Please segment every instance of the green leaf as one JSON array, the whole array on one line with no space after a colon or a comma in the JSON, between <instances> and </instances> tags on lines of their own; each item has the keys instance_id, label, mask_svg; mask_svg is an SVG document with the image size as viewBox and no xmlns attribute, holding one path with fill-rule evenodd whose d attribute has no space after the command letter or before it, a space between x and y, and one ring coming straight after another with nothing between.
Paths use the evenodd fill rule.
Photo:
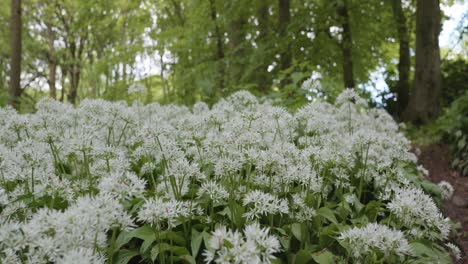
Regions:
<instances>
[{"instance_id":1,"label":"green leaf","mask_svg":"<svg viewBox=\"0 0 468 264\"><path fill-rule=\"evenodd\" d=\"M186 246L187 242L186 243L185 238L183 232L165 231L160 233L160 238L164 240L167 240L172 241L177 245L182 246Z\"/></svg>"},{"instance_id":2,"label":"green leaf","mask_svg":"<svg viewBox=\"0 0 468 264\"><path fill-rule=\"evenodd\" d=\"M119 250L120 248L126 244L133 238L138 238L143 240L144 241L142 245L142 252L146 251L151 244L156 240L155 231L152 227L148 225L143 226L135 229L129 232L130 231L122 231L118 236L115 243L115 251Z\"/></svg>"},{"instance_id":3,"label":"green leaf","mask_svg":"<svg viewBox=\"0 0 468 264\"><path fill-rule=\"evenodd\" d=\"M179 258L183 261L183 262L192 264L196 264L196 261L194 257L190 255L184 255Z\"/></svg>"},{"instance_id":4,"label":"green leaf","mask_svg":"<svg viewBox=\"0 0 468 264\"><path fill-rule=\"evenodd\" d=\"M292 224L291 225L291 231L295 238L301 242L303 241L302 232L302 225L299 223L294 223Z\"/></svg>"},{"instance_id":5,"label":"green leaf","mask_svg":"<svg viewBox=\"0 0 468 264\"><path fill-rule=\"evenodd\" d=\"M319 215L331 222L335 224L338 224L338 222L333 212L330 208L326 207L323 207L317 210L318 215Z\"/></svg>"},{"instance_id":6,"label":"green leaf","mask_svg":"<svg viewBox=\"0 0 468 264\"><path fill-rule=\"evenodd\" d=\"M118 251L118 252L115 258L114 259L114 264L126 264L134 257L139 255L139 252L134 250L130 250L125 249Z\"/></svg>"},{"instance_id":7,"label":"green leaf","mask_svg":"<svg viewBox=\"0 0 468 264\"><path fill-rule=\"evenodd\" d=\"M279 240L282 246L285 251L289 251L291 243L291 241L289 237L287 236L279 236Z\"/></svg>"},{"instance_id":8,"label":"green leaf","mask_svg":"<svg viewBox=\"0 0 468 264\"><path fill-rule=\"evenodd\" d=\"M427 192L431 194L439 199L440 199L441 195L441 191L439 186L433 183L426 181L422 181L420 184L423 189Z\"/></svg>"},{"instance_id":9,"label":"green leaf","mask_svg":"<svg viewBox=\"0 0 468 264\"><path fill-rule=\"evenodd\" d=\"M131 236L134 237L144 240L150 240L156 237L155 231L152 227L148 225L144 225L131 231Z\"/></svg>"},{"instance_id":10,"label":"green leaf","mask_svg":"<svg viewBox=\"0 0 468 264\"><path fill-rule=\"evenodd\" d=\"M205 246L208 250L213 251L213 248L211 246L209 240L210 242L211 235L209 234L205 231L204 232L203 230L202 235L204 242Z\"/></svg>"},{"instance_id":11,"label":"green leaf","mask_svg":"<svg viewBox=\"0 0 468 264\"><path fill-rule=\"evenodd\" d=\"M152 237L147 239L145 239L140 248L140 253L143 254L147 251L154 242L155 240L156 242L156 237Z\"/></svg>"},{"instance_id":12,"label":"green leaf","mask_svg":"<svg viewBox=\"0 0 468 264\"><path fill-rule=\"evenodd\" d=\"M203 238L202 234L196 230L197 229L192 228L191 241L191 248L192 254L193 256L197 256L199 250L202 242Z\"/></svg>"},{"instance_id":13,"label":"green leaf","mask_svg":"<svg viewBox=\"0 0 468 264\"><path fill-rule=\"evenodd\" d=\"M313 258L312 259L312 255L309 251L305 250L300 250L296 255L294 264L306 264L310 262Z\"/></svg>"},{"instance_id":14,"label":"green leaf","mask_svg":"<svg viewBox=\"0 0 468 264\"><path fill-rule=\"evenodd\" d=\"M160 243L156 245L152 248L150 255L152 260L152 261L156 261L155 260L158 256L160 253L164 253L166 251L170 249L170 245L166 243Z\"/></svg>"},{"instance_id":15,"label":"green leaf","mask_svg":"<svg viewBox=\"0 0 468 264\"><path fill-rule=\"evenodd\" d=\"M451 258L444 250L444 249L437 245L434 245L431 241L425 240L417 240L419 241L414 241L409 244L415 256L419 258L423 258L427 259L426 263L451 263Z\"/></svg>"},{"instance_id":16,"label":"green leaf","mask_svg":"<svg viewBox=\"0 0 468 264\"><path fill-rule=\"evenodd\" d=\"M315 262L319 264L331 264L335 263L334 260L334 256L330 251L326 250L324 251L312 253L312 257Z\"/></svg>"},{"instance_id":17,"label":"green leaf","mask_svg":"<svg viewBox=\"0 0 468 264\"><path fill-rule=\"evenodd\" d=\"M336 241L335 236L336 238L336 235L339 231L338 225L334 224L331 224L326 227L320 232L319 241L319 243L322 248L327 247Z\"/></svg>"},{"instance_id":18,"label":"green leaf","mask_svg":"<svg viewBox=\"0 0 468 264\"><path fill-rule=\"evenodd\" d=\"M120 233L117 238L115 242L115 247L114 252L118 251L121 247L130 241L132 237L131 232L127 231L123 230L125 231L120 232Z\"/></svg>"},{"instance_id":19,"label":"green leaf","mask_svg":"<svg viewBox=\"0 0 468 264\"><path fill-rule=\"evenodd\" d=\"M181 256L186 255L190 255L190 253L187 248L179 246L171 246L170 249L174 255Z\"/></svg>"},{"instance_id":20,"label":"green leaf","mask_svg":"<svg viewBox=\"0 0 468 264\"><path fill-rule=\"evenodd\" d=\"M433 250L428 246L423 243L419 242L413 242L409 244L414 254L419 257L429 256L432 257L436 256L436 255Z\"/></svg>"}]
</instances>

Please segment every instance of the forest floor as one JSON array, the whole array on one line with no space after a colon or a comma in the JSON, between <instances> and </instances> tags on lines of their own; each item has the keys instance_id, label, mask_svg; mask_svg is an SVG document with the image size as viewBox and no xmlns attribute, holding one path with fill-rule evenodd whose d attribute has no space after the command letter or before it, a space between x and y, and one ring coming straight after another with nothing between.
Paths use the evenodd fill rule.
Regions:
<instances>
[{"instance_id":1,"label":"forest floor","mask_svg":"<svg viewBox=\"0 0 468 264\"><path fill-rule=\"evenodd\" d=\"M462 259L458 263L468 263L468 177L462 177L458 172L453 170L450 166L451 160L451 154L448 145L440 144L433 144L426 146L419 146L421 153L418 158L420 163L429 171L429 175L428 179L434 183L438 183L443 180L451 183L454 188L454 194L451 200L444 201L442 205L442 210L444 214L454 221L460 223L461 227L458 233L457 237L453 238L453 243L460 247L462 254Z\"/></svg>"}]
</instances>

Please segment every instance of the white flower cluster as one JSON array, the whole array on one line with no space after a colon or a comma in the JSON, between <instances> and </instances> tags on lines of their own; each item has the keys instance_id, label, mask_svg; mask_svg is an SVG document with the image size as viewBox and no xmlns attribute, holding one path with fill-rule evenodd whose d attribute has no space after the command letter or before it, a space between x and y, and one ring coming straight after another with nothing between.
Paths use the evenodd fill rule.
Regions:
<instances>
[{"instance_id":1,"label":"white flower cluster","mask_svg":"<svg viewBox=\"0 0 468 264\"><path fill-rule=\"evenodd\" d=\"M197 195L202 198L205 194L213 203L218 203L227 198L229 194L223 186L213 181L205 181L200 187Z\"/></svg>"},{"instance_id":2,"label":"white flower cluster","mask_svg":"<svg viewBox=\"0 0 468 264\"><path fill-rule=\"evenodd\" d=\"M448 182L446 181L442 181L438 183L438 185L441 191L441 195L443 200L450 200L452 197L454 193L454 189L452 185Z\"/></svg>"},{"instance_id":3,"label":"white flower cluster","mask_svg":"<svg viewBox=\"0 0 468 264\"><path fill-rule=\"evenodd\" d=\"M273 195L268 193L264 193L258 190L256 190L246 194L243 200L243 206L253 205L245 215L246 218L252 220L258 218L262 215L275 214L287 214L289 211L288 204L287 200L278 198Z\"/></svg>"},{"instance_id":4,"label":"white flower cluster","mask_svg":"<svg viewBox=\"0 0 468 264\"><path fill-rule=\"evenodd\" d=\"M452 254L456 260L460 260L461 258L461 250L455 245L451 243L446 243L445 245L450 249Z\"/></svg>"},{"instance_id":5,"label":"white flower cluster","mask_svg":"<svg viewBox=\"0 0 468 264\"><path fill-rule=\"evenodd\" d=\"M430 239L436 239L440 236L444 239L448 237L450 229L449 219L443 217L440 211L430 196L426 194L420 189L410 187L408 188L395 188L394 192L395 192L393 199L387 204L387 207L393 215L395 215L403 224L409 228L414 228L419 227L421 228L420 232Z\"/></svg>"},{"instance_id":6,"label":"white flower cluster","mask_svg":"<svg viewBox=\"0 0 468 264\"><path fill-rule=\"evenodd\" d=\"M159 225L166 222L170 229L171 228L176 226L178 222L188 218L195 214L198 207L194 203L183 201L178 201L172 200L164 201L164 199L159 197L147 199L138 213L138 220L152 224Z\"/></svg>"},{"instance_id":7,"label":"white flower cluster","mask_svg":"<svg viewBox=\"0 0 468 264\"><path fill-rule=\"evenodd\" d=\"M227 230L225 226L222 226L213 232L209 242L209 249L205 250L204 254L205 258L205 263L213 263L228 264L232 263L241 264L259 264L264 263L268 264L277 257L273 255L281 251L281 247L278 239L274 236L269 234L269 228L260 228L258 222L245 227L243 235L237 231Z\"/></svg>"},{"instance_id":8,"label":"white flower cluster","mask_svg":"<svg viewBox=\"0 0 468 264\"><path fill-rule=\"evenodd\" d=\"M360 228L356 227L341 232L339 238L349 244L352 251L353 256L358 259L361 259L369 254L376 249L386 255L393 254L400 256L411 255L411 249L402 231L392 229L386 226L375 223L370 223L365 226Z\"/></svg>"},{"instance_id":9,"label":"white flower cluster","mask_svg":"<svg viewBox=\"0 0 468 264\"><path fill-rule=\"evenodd\" d=\"M446 238L450 229L430 197L410 183L405 172L406 164L415 167L416 156L410 152L410 143L399 130L398 126L384 110L370 108L350 89L339 96L335 104L314 101L293 113L267 102L263 103L246 91L237 92L210 107L202 102L190 107L153 103L146 105L98 100L85 100L77 107L46 99L37 102L37 113L22 115L9 108L0 108L0 257L11 261L29 259L33 262L64 262L75 257L89 263L105 261L112 229L123 229L142 224L156 225L161 229L177 229L184 222L210 223L212 228L217 224L235 220L240 223L256 221L263 225L267 220L270 225L300 223L311 224L320 208L346 201L355 207L377 198L405 228L408 238L421 234L434 240ZM242 238L241 249L251 253L231 257L259 261L268 261L279 248L263 228L250 226L248 233L255 233L273 245L263 247L253 237ZM255 254L249 251L248 243L257 243ZM243 237L233 231L226 231L226 236ZM218 252L234 252L220 249L212 259L222 259ZM131 87L130 92L141 92L143 87ZM373 198L371 193L384 193L383 197ZM446 190L447 198L451 188L442 185Z\"/></svg>"},{"instance_id":10,"label":"white flower cluster","mask_svg":"<svg viewBox=\"0 0 468 264\"><path fill-rule=\"evenodd\" d=\"M82 260L89 260L89 263L102 263L103 257L94 249L99 247L103 248L107 246L107 237L106 232L111 228L129 229L133 226L133 222L129 215L125 212L122 205L110 195L100 195L93 197L86 196L78 198L75 203L63 212L47 209L41 209L34 214L30 220L23 224L15 223L8 223L0 225L0 242L0 249L7 250L20 251L24 249L28 249L27 257L29 263L41 263L51 261L53 262L64 263L59 260L71 258L82 253Z\"/></svg>"}]
</instances>

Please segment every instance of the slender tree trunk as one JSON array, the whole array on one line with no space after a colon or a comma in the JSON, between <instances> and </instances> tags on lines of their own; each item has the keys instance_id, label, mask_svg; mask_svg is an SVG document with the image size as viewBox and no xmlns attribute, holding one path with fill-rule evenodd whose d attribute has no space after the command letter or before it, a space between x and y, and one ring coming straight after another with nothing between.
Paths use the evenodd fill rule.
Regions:
<instances>
[{"instance_id":1,"label":"slender tree trunk","mask_svg":"<svg viewBox=\"0 0 468 264\"><path fill-rule=\"evenodd\" d=\"M55 37L52 27L49 23L47 26L48 49L48 68L49 70L48 77L49 93L51 98L56 99L56 76L57 60L56 53L54 45Z\"/></svg>"},{"instance_id":2,"label":"slender tree trunk","mask_svg":"<svg viewBox=\"0 0 468 264\"><path fill-rule=\"evenodd\" d=\"M77 70L78 70L76 65L77 61L76 54L76 42L72 42L69 49L70 53L70 57L72 61L70 67L69 65L68 70L70 77L70 85L68 93L67 99L71 104L75 104L76 100L77 92Z\"/></svg>"},{"instance_id":3,"label":"slender tree trunk","mask_svg":"<svg viewBox=\"0 0 468 264\"><path fill-rule=\"evenodd\" d=\"M161 82L163 90L163 102L167 102L169 93L167 87L167 83L165 79L164 73L165 65L163 55L164 57L164 48L163 48L159 51L160 61L160 74ZM151 87L148 88L151 90Z\"/></svg>"},{"instance_id":4,"label":"slender tree trunk","mask_svg":"<svg viewBox=\"0 0 468 264\"><path fill-rule=\"evenodd\" d=\"M440 8L438 0L417 0L416 21L416 61L414 85L410 97L408 105L404 113L405 119L416 123L424 123L438 115L440 111L441 79L440 60L440 52L438 40L441 27L440 22Z\"/></svg>"},{"instance_id":5,"label":"slender tree trunk","mask_svg":"<svg viewBox=\"0 0 468 264\"><path fill-rule=\"evenodd\" d=\"M225 87L225 75L224 58L223 37L221 34L220 28L217 19L217 13L216 4L215 0L210 0L210 7L211 19L213 23L215 28L216 48L216 53L215 58L218 69L217 85L216 90L223 94Z\"/></svg>"},{"instance_id":6,"label":"slender tree trunk","mask_svg":"<svg viewBox=\"0 0 468 264\"><path fill-rule=\"evenodd\" d=\"M291 19L290 4L290 0L278 0L278 23L279 37L280 37L279 41L282 42L280 56L280 63L279 61L280 70L285 70L291 67L292 59L290 40L287 33L288 27ZM290 81L289 74L281 81L281 87L291 82Z\"/></svg>"},{"instance_id":7,"label":"slender tree trunk","mask_svg":"<svg viewBox=\"0 0 468 264\"><path fill-rule=\"evenodd\" d=\"M410 61L410 48L409 43L410 39L408 29L406 22L406 17L402 8L401 0L393 0L392 5L393 13L397 28L399 43L399 60L398 69L399 77L396 89L397 97L397 115L400 117L407 106L409 98L409 90L410 82L409 84L411 62Z\"/></svg>"},{"instance_id":8,"label":"slender tree trunk","mask_svg":"<svg viewBox=\"0 0 468 264\"><path fill-rule=\"evenodd\" d=\"M270 76L267 70L269 63L268 59L270 55L266 47L270 35L269 28L269 23L268 19L269 15L269 5L268 1L259 1L259 5L257 11L258 23L259 31L259 35L257 39L258 50L257 54L261 55L258 62L258 67L255 71L254 75L260 91L263 93L267 93L271 83L271 79L268 77Z\"/></svg>"},{"instance_id":9,"label":"slender tree trunk","mask_svg":"<svg viewBox=\"0 0 468 264\"><path fill-rule=\"evenodd\" d=\"M69 66L70 82L70 87L68 96L68 100L71 104L75 104L76 102L81 72L81 63L82 55L84 50L85 42L83 37L80 37L78 47L76 42L70 42L70 53L72 61L70 68Z\"/></svg>"},{"instance_id":10,"label":"slender tree trunk","mask_svg":"<svg viewBox=\"0 0 468 264\"><path fill-rule=\"evenodd\" d=\"M230 56L228 60L229 62L229 84L232 86L236 84L243 78L244 68L243 62L245 58L244 57L244 51L245 31L244 27L246 23L246 17L242 14L235 14L232 16L233 18L229 23L229 54Z\"/></svg>"},{"instance_id":11,"label":"slender tree trunk","mask_svg":"<svg viewBox=\"0 0 468 264\"><path fill-rule=\"evenodd\" d=\"M72 65L70 68L69 72L70 78L70 87L67 99L71 104L75 104L76 102L77 94L79 79L79 75L78 71L79 71L78 67L76 65Z\"/></svg>"},{"instance_id":12,"label":"slender tree trunk","mask_svg":"<svg viewBox=\"0 0 468 264\"><path fill-rule=\"evenodd\" d=\"M11 33L11 49L10 78L9 97L9 104L17 109L19 102L19 97L21 96L22 90L20 85L21 67L21 56L22 52L21 29L22 25L21 18L21 0L12 0L11 3L10 33Z\"/></svg>"},{"instance_id":13,"label":"slender tree trunk","mask_svg":"<svg viewBox=\"0 0 468 264\"><path fill-rule=\"evenodd\" d=\"M68 72L65 65L63 63L60 68L61 72L61 91L60 98L60 102L64 102L64 99L66 91L66 80Z\"/></svg>"},{"instance_id":14,"label":"slender tree trunk","mask_svg":"<svg viewBox=\"0 0 468 264\"><path fill-rule=\"evenodd\" d=\"M341 46L343 57L343 77L345 88L350 88L354 89L355 85L353 69L352 48L353 45L352 40L352 35L350 21L348 6L348 0L343 0L343 2L338 4L337 11L338 16L343 29Z\"/></svg>"}]
</instances>

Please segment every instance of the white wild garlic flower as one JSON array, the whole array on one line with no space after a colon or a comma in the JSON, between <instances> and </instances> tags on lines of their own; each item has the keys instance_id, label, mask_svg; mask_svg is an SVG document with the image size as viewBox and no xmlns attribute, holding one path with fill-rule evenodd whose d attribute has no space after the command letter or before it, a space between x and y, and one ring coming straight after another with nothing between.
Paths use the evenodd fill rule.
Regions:
<instances>
[{"instance_id":1,"label":"white wild garlic flower","mask_svg":"<svg viewBox=\"0 0 468 264\"><path fill-rule=\"evenodd\" d=\"M393 254L400 256L411 255L411 249L406 238L404 236L403 232L375 223L370 223L360 228L356 227L341 232L338 239L344 241L349 244L353 257L357 259L363 259L373 251L376 250L381 252L386 255Z\"/></svg>"},{"instance_id":2,"label":"white wild garlic flower","mask_svg":"<svg viewBox=\"0 0 468 264\"><path fill-rule=\"evenodd\" d=\"M289 208L287 200L279 198L271 194L262 192L257 190L247 193L243 199L243 206L248 206L249 208L247 212L244 215L246 218L252 220L258 218L262 215L286 214L289 212Z\"/></svg>"},{"instance_id":3,"label":"white wild garlic flower","mask_svg":"<svg viewBox=\"0 0 468 264\"><path fill-rule=\"evenodd\" d=\"M452 185L448 182L446 181L442 181L438 183L438 185L441 191L441 195L443 200L450 200L452 197L454 193L454 189Z\"/></svg>"},{"instance_id":4,"label":"white wild garlic flower","mask_svg":"<svg viewBox=\"0 0 468 264\"><path fill-rule=\"evenodd\" d=\"M205 257L205 263L228 263L251 264L259 264L263 263L268 264L277 257L273 255L281 251L281 247L278 239L273 235L269 235L269 228L261 228L258 222L245 226L244 235L237 231L227 230L225 226L222 226L213 231L209 243L209 249L205 250L203 254Z\"/></svg>"}]
</instances>

